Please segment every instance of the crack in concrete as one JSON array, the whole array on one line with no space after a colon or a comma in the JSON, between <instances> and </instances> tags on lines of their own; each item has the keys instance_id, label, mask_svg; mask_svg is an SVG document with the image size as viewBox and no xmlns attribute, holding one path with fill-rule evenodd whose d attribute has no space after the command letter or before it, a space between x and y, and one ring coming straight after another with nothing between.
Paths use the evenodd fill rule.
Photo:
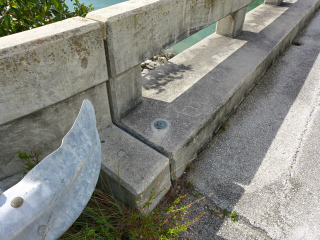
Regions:
<instances>
[{"instance_id":1,"label":"crack in concrete","mask_svg":"<svg viewBox=\"0 0 320 240\"><path fill-rule=\"evenodd\" d=\"M272 238L271 238L266 230L263 229L259 227L252 224L249 219L241 215L239 215L239 222L240 222L252 229L260 233L264 238L264 240L276 240Z\"/></svg>"},{"instance_id":2,"label":"crack in concrete","mask_svg":"<svg viewBox=\"0 0 320 240\"><path fill-rule=\"evenodd\" d=\"M248 218L242 215L238 214L238 223L245 225L249 228L263 236L263 240L277 240L271 237L270 237L267 231L259 227L252 224ZM210 198L207 198L209 201L211 205L217 206L222 209L224 208L222 207L221 207L219 203L215 203L217 202ZM212 207L208 207L209 210ZM228 219L224 219L225 222ZM198 191L196 192L201 192L199 191Z\"/></svg>"},{"instance_id":3,"label":"crack in concrete","mask_svg":"<svg viewBox=\"0 0 320 240\"><path fill-rule=\"evenodd\" d=\"M302 148L303 141L306 135L308 128L309 125L312 119L312 115L314 114L316 107L320 105L320 92L318 92L318 93L315 97L315 101L313 106L308 116L305 124L304 129L301 134L299 139L299 143L294 155L293 154L292 160L287 177L286 184L287 186L288 182L292 187L294 184L292 181L293 175L293 171L295 164L296 166L298 156ZM285 193L286 196L284 197L286 198L289 196L287 195L289 194Z\"/></svg>"},{"instance_id":4,"label":"crack in concrete","mask_svg":"<svg viewBox=\"0 0 320 240\"><path fill-rule=\"evenodd\" d=\"M293 156L291 165L290 166L290 179L292 176L292 172L295 165L297 161L298 155L301 150L303 141L304 138L308 129L308 126L312 118L313 113L315 109L315 105L310 112L308 117L303 131L299 139L299 144L295 153Z\"/></svg>"}]
</instances>

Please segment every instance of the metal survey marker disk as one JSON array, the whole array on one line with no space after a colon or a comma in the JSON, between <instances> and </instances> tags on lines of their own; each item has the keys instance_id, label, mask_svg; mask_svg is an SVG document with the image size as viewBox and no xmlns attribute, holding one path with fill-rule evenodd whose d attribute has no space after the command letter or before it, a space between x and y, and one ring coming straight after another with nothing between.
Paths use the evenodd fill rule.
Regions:
<instances>
[{"instance_id":1,"label":"metal survey marker disk","mask_svg":"<svg viewBox=\"0 0 320 240\"><path fill-rule=\"evenodd\" d=\"M166 121L162 120L157 120L153 125L155 128L161 130L167 128L168 125Z\"/></svg>"}]
</instances>

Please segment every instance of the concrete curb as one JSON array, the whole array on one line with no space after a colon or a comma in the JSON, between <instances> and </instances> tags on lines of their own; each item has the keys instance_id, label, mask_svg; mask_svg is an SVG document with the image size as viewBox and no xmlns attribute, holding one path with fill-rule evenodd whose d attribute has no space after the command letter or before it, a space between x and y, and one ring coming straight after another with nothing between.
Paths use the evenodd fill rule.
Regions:
<instances>
[{"instance_id":1,"label":"concrete curb","mask_svg":"<svg viewBox=\"0 0 320 240\"><path fill-rule=\"evenodd\" d=\"M173 179L180 177L184 170L188 161L194 158L204 145L211 139L213 135L235 110L255 85L262 77L278 56L293 39L318 8L320 3L318 0L302 0L298 1L290 0L279 6L262 5L247 14L243 31L236 39L220 36L213 34L150 73L143 78L143 103L121 120L121 124L134 135L163 154L170 158L171 170ZM167 129L159 131L153 127L153 123L158 119L163 119L167 124Z\"/></svg>"}]
</instances>

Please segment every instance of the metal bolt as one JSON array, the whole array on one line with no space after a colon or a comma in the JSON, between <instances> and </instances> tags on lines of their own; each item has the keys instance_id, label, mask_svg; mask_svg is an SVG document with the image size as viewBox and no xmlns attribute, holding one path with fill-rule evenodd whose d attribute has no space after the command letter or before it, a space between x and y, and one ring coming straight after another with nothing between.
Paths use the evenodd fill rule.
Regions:
<instances>
[{"instance_id":1,"label":"metal bolt","mask_svg":"<svg viewBox=\"0 0 320 240\"><path fill-rule=\"evenodd\" d=\"M20 208L23 204L23 199L20 197L15 197L11 202L11 206L14 208Z\"/></svg>"},{"instance_id":2,"label":"metal bolt","mask_svg":"<svg viewBox=\"0 0 320 240\"><path fill-rule=\"evenodd\" d=\"M166 121L162 120L159 120L155 122L154 125L155 128L161 130L167 128L168 125Z\"/></svg>"}]
</instances>

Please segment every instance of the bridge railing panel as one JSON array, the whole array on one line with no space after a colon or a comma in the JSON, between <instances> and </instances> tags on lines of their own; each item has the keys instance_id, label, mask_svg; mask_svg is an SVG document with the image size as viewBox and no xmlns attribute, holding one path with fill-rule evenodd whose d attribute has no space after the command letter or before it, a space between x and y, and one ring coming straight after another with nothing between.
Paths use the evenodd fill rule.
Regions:
<instances>
[{"instance_id":1,"label":"bridge railing panel","mask_svg":"<svg viewBox=\"0 0 320 240\"><path fill-rule=\"evenodd\" d=\"M77 115L83 99L90 99L96 109L98 130L111 125L111 121L106 84L108 77L107 67L101 28L98 22L80 17L76 17L0 38L0 147L1 151L0 170L0 180L25 171L25 167L21 159L17 156L17 151L29 153L31 151L40 153L39 160L59 147L61 141L72 125Z\"/></svg>"},{"instance_id":2,"label":"bridge railing panel","mask_svg":"<svg viewBox=\"0 0 320 240\"><path fill-rule=\"evenodd\" d=\"M235 1L217 0L132 0L88 13L87 18L101 22L104 37L107 55L109 76L111 77L108 86L112 114L115 121L118 121L141 102L141 75L139 71L141 62L168 48L204 28L230 15L231 13L231 18L227 18L220 23L218 29L221 29L220 33L233 36L241 31L245 15L246 6L256 0L239 0Z\"/></svg>"}]
</instances>

